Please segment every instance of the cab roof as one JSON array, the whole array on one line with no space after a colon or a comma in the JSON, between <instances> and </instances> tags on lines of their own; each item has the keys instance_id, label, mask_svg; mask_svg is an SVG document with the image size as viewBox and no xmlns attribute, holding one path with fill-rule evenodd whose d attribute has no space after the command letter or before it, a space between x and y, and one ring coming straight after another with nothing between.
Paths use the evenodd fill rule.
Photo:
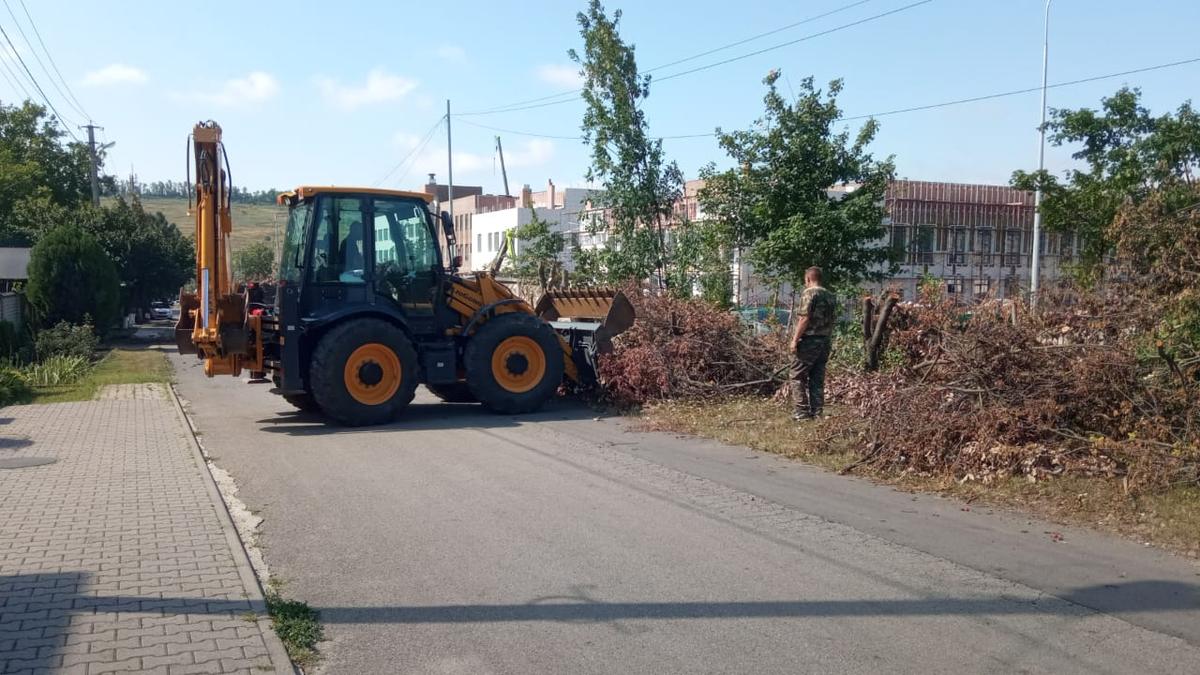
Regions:
<instances>
[{"instance_id":1,"label":"cab roof","mask_svg":"<svg viewBox=\"0 0 1200 675\"><path fill-rule=\"evenodd\" d=\"M330 193L339 194L369 194L423 199L427 203L433 202L433 196L422 192L346 186L301 186L292 191L280 193L277 198L277 204L284 205L297 198L302 200L310 198L318 194Z\"/></svg>"}]
</instances>

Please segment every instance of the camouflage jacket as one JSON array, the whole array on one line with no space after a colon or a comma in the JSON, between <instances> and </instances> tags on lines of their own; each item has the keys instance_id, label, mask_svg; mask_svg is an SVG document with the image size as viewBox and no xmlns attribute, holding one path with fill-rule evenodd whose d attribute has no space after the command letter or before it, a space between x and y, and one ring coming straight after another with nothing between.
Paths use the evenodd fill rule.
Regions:
<instances>
[{"instance_id":1,"label":"camouflage jacket","mask_svg":"<svg viewBox=\"0 0 1200 675\"><path fill-rule=\"evenodd\" d=\"M814 287L804 289L797 308L798 317L809 317L809 321L803 336L831 336L836 323L837 307L836 295L821 287Z\"/></svg>"}]
</instances>

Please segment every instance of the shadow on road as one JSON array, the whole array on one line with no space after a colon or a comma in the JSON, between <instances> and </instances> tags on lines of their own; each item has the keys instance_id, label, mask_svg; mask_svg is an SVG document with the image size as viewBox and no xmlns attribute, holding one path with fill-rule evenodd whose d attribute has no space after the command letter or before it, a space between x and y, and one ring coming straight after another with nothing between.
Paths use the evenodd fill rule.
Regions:
<instances>
[{"instance_id":1,"label":"shadow on road","mask_svg":"<svg viewBox=\"0 0 1200 675\"><path fill-rule=\"evenodd\" d=\"M347 427L339 425L318 414L299 411L281 411L272 416L257 420L260 429L266 432L300 436L316 436L330 434L363 433L369 434L402 430L448 430L474 427L491 429L517 427L525 424L558 421L577 421L593 419L601 415L579 401L560 399L550 402L542 411L524 415L507 415L491 413L478 404L426 403L422 402L410 404L399 419L389 424L366 427Z\"/></svg>"},{"instance_id":2,"label":"shadow on road","mask_svg":"<svg viewBox=\"0 0 1200 675\"><path fill-rule=\"evenodd\" d=\"M1061 597L1066 603L1041 598L1031 601L999 596L986 598L924 598L876 600L804 600L672 602L603 602L575 595L537 598L525 604L401 606L331 606L317 608L322 622L412 624L514 622L604 622L620 620L700 620L711 619L910 616L1003 616L1024 615L1075 616L1088 613L1098 600L1108 613L1192 612L1200 610L1200 586L1170 581L1142 581L1080 588ZM37 626L56 627L53 640L39 640L38 648L64 645L71 615L129 612L153 613L162 615L195 614L235 616L254 609L247 600L95 595L87 590L88 572L69 572L56 574L0 576L0 645L15 638L14 630L26 631L33 626L10 620L4 615L26 612L29 602L43 608L37 617ZM53 656L53 649L32 649L29 658ZM22 658L9 653L6 658Z\"/></svg>"}]
</instances>

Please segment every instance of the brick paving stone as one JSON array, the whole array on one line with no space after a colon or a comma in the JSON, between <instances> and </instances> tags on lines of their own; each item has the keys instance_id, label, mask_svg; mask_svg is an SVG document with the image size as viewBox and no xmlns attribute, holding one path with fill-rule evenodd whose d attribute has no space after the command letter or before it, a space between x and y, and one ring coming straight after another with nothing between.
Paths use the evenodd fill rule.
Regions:
<instances>
[{"instance_id":1,"label":"brick paving stone","mask_svg":"<svg viewBox=\"0 0 1200 675\"><path fill-rule=\"evenodd\" d=\"M108 387L96 401L0 408L0 457L50 457L58 460L52 464L0 472L0 671L115 672L129 671L261 673L267 644L276 639L243 615L255 606L239 571L243 553L232 549L207 483L207 470L196 457L192 439L168 391L159 384Z\"/></svg>"}]
</instances>

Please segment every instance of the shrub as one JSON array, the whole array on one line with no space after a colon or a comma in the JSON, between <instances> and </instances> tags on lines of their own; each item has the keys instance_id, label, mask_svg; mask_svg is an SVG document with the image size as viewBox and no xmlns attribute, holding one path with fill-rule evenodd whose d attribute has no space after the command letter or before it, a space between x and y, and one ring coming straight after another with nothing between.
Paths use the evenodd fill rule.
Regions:
<instances>
[{"instance_id":1,"label":"shrub","mask_svg":"<svg viewBox=\"0 0 1200 675\"><path fill-rule=\"evenodd\" d=\"M92 367L89 359L75 355L59 355L48 357L40 362L28 366L25 370L25 377L28 384L34 386L57 386L73 384L84 377Z\"/></svg>"},{"instance_id":2,"label":"shrub","mask_svg":"<svg viewBox=\"0 0 1200 675\"><path fill-rule=\"evenodd\" d=\"M42 237L32 249L28 271L27 298L43 324L52 325L65 321L78 324L91 317L100 332L104 332L116 319L119 299L119 283L116 269L112 261L94 238L76 225L68 224L56 227Z\"/></svg>"},{"instance_id":3,"label":"shrub","mask_svg":"<svg viewBox=\"0 0 1200 675\"><path fill-rule=\"evenodd\" d=\"M0 321L0 358L13 362L25 362L30 360L30 351L31 343L28 332L7 321Z\"/></svg>"},{"instance_id":4,"label":"shrub","mask_svg":"<svg viewBox=\"0 0 1200 675\"><path fill-rule=\"evenodd\" d=\"M55 356L72 356L90 360L98 345L98 337L89 323L73 324L66 321L61 321L52 327L40 331L37 335L35 345L36 353L39 359L45 360Z\"/></svg>"},{"instance_id":5,"label":"shrub","mask_svg":"<svg viewBox=\"0 0 1200 675\"><path fill-rule=\"evenodd\" d=\"M0 366L0 405L7 405L26 402L32 398L32 391L23 373L10 366Z\"/></svg>"}]
</instances>

